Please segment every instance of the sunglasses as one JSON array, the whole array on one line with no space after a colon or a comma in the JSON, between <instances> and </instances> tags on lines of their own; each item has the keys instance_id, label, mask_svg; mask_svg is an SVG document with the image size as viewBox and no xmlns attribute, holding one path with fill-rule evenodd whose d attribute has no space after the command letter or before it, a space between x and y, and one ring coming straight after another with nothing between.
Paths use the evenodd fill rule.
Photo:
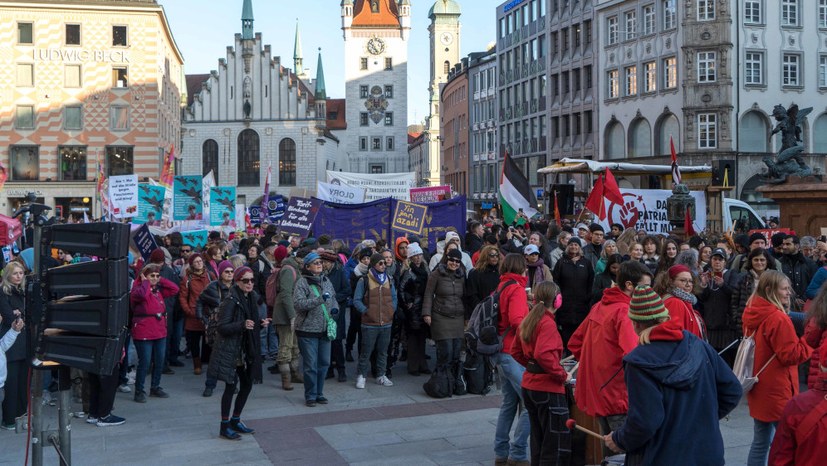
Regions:
<instances>
[{"instance_id":1,"label":"sunglasses","mask_svg":"<svg viewBox=\"0 0 827 466\"><path fill-rule=\"evenodd\" d=\"M239 281L245 284L250 284L254 282L254 278L241 278Z\"/></svg>"},{"instance_id":2,"label":"sunglasses","mask_svg":"<svg viewBox=\"0 0 827 466\"><path fill-rule=\"evenodd\" d=\"M190 253L193 251L190 249L182 249L181 252L184 253Z\"/></svg>"},{"instance_id":3,"label":"sunglasses","mask_svg":"<svg viewBox=\"0 0 827 466\"><path fill-rule=\"evenodd\" d=\"M494 258L498 258L501 256L497 253L492 253L487 256L489 257Z\"/></svg>"},{"instance_id":4,"label":"sunglasses","mask_svg":"<svg viewBox=\"0 0 827 466\"><path fill-rule=\"evenodd\" d=\"M233 274L234 272L234 270L230 269L227 269L222 272L226 274L228 274L226 273Z\"/></svg>"},{"instance_id":5,"label":"sunglasses","mask_svg":"<svg viewBox=\"0 0 827 466\"><path fill-rule=\"evenodd\" d=\"M453 259L448 259L447 262L450 263L461 263L461 260Z\"/></svg>"}]
</instances>

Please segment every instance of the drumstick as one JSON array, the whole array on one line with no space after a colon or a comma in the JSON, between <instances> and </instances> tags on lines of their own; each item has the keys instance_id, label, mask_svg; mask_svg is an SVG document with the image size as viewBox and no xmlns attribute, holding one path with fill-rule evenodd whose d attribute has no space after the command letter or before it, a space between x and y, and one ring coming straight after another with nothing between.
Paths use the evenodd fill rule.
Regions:
<instances>
[{"instance_id":1,"label":"drumstick","mask_svg":"<svg viewBox=\"0 0 827 466\"><path fill-rule=\"evenodd\" d=\"M574 359L574 355L573 354L561 359L561 361L559 362L563 363Z\"/></svg>"},{"instance_id":2,"label":"drumstick","mask_svg":"<svg viewBox=\"0 0 827 466\"><path fill-rule=\"evenodd\" d=\"M571 375L577 370L579 366L579 362L578 362L568 371L566 371L569 376L573 376Z\"/></svg>"},{"instance_id":3,"label":"drumstick","mask_svg":"<svg viewBox=\"0 0 827 466\"><path fill-rule=\"evenodd\" d=\"M569 430L576 429L580 431L595 437L603 441L603 436L595 432L580 426L575 423L577 422L573 419L568 419L566 422L566 426Z\"/></svg>"}]
</instances>

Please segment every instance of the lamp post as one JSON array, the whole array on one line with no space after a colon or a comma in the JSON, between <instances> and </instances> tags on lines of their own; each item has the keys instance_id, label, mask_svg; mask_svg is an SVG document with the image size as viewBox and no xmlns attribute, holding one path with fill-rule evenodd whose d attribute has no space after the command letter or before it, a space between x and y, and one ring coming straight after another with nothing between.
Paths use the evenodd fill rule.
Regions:
<instances>
[{"instance_id":1,"label":"lamp post","mask_svg":"<svg viewBox=\"0 0 827 466\"><path fill-rule=\"evenodd\" d=\"M685 240L686 233L684 226L687 209L689 209L690 218L694 219L696 216L696 202L693 196L690 195L688 186L682 183L678 183L673 186L672 190L673 194L667 198L667 215L670 225L674 227L673 234Z\"/></svg>"}]
</instances>

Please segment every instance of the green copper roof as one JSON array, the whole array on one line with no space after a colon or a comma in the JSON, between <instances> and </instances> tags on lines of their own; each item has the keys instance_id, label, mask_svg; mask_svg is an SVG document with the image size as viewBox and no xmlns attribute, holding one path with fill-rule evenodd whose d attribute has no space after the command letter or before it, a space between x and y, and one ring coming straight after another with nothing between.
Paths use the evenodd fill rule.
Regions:
<instances>
[{"instance_id":1,"label":"green copper roof","mask_svg":"<svg viewBox=\"0 0 827 466\"><path fill-rule=\"evenodd\" d=\"M295 30L294 47L294 54L292 58L301 60L303 58L303 54L301 42L301 38L298 21L297 21ZM299 72L302 70L297 70L295 71Z\"/></svg>"},{"instance_id":2,"label":"green copper roof","mask_svg":"<svg viewBox=\"0 0 827 466\"><path fill-rule=\"evenodd\" d=\"M315 91L314 96L316 100L326 100L326 93L323 66L322 60L321 49L319 49L315 87Z\"/></svg>"},{"instance_id":3,"label":"green copper roof","mask_svg":"<svg viewBox=\"0 0 827 466\"><path fill-rule=\"evenodd\" d=\"M434 4L429 11L428 16L429 18L433 19L434 15L461 15L461 9L458 3L454 0L437 0Z\"/></svg>"},{"instance_id":4,"label":"green copper roof","mask_svg":"<svg viewBox=\"0 0 827 466\"><path fill-rule=\"evenodd\" d=\"M252 5L252 0L243 0L242 19L242 39L254 39L254 35L253 26L254 19Z\"/></svg>"}]
</instances>

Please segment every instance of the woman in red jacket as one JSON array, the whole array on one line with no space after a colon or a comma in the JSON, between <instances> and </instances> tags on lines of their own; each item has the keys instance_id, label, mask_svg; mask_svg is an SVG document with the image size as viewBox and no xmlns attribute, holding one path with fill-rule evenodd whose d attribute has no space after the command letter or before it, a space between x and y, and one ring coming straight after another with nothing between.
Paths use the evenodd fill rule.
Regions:
<instances>
[{"instance_id":1,"label":"woman in red jacket","mask_svg":"<svg viewBox=\"0 0 827 466\"><path fill-rule=\"evenodd\" d=\"M175 295L179 289L174 283L160 276L161 268L159 264L150 263L143 268L131 291L130 300L132 312L132 335L138 356L138 366L136 372L134 401L141 403L146 403L146 393L144 389L144 385L151 358L154 366L151 381L150 396L165 398L169 396L160 386L160 381L166 355L167 317L164 299Z\"/></svg>"},{"instance_id":2,"label":"woman in red jacket","mask_svg":"<svg viewBox=\"0 0 827 466\"><path fill-rule=\"evenodd\" d=\"M669 312L671 321L676 322L683 328L703 340L707 341L705 326L703 319L692 307L697 303L697 298L693 293L695 281L689 267L682 265L674 265L664 274L658 274L655 290L663 299L664 305Z\"/></svg>"},{"instance_id":3,"label":"woman in red jacket","mask_svg":"<svg viewBox=\"0 0 827 466\"><path fill-rule=\"evenodd\" d=\"M825 355L821 354L822 347L827 341L827 280L820 288L815 298L813 299L807 312L808 319L805 329L805 339L808 344L813 350L810 363L807 380L807 386L811 391L815 386L818 379L822 374L819 368L819 362Z\"/></svg>"},{"instance_id":4,"label":"woman in red jacket","mask_svg":"<svg viewBox=\"0 0 827 466\"><path fill-rule=\"evenodd\" d=\"M521 383L523 400L528 413L531 429L531 465L568 465L571 452L571 439L566 424L569 415L564 385L569 376L560 364L563 348L563 343L554 318L554 314L559 306L559 288L553 282L547 281L534 286L534 294L537 302L519 326L519 331L511 349L512 356L526 368Z\"/></svg>"},{"instance_id":5,"label":"woman in red jacket","mask_svg":"<svg viewBox=\"0 0 827 466\"><path fill-rule=\"evenodd\" d=\"M770 446L774 436L776 427L785 406L799 391L798 374L798 365L808 359L812 351L803 338L798 338L791 320L784 310L789 308L792 291L789 279L781 272L769 270L761 275L755 292L748 302L743 315L743 327L744 335L754 335L755 345L753 374L759 374L759 380L747 395L750 414L754 421L754 436L747 462L748 466L766 465Z\"/></svg>"},{"instance_id":6,"label":"woman in red jacket","mask_svg":"<svg viewBox=\"0 0 827 466\"><path fill-rule=\"evenodd\" d=\"M184 327L186 334L187 345L191 352L193 359L194 375L202 375L202 362L209 363L210 348L204 340L206 330L202 320L198 318L196 310L198 299L203 291L216 276L206 267L204 257L199 254L192 254L189 258L185 276L181 283L178 299L185 315Z\"/></svg>"}]
</instances>

